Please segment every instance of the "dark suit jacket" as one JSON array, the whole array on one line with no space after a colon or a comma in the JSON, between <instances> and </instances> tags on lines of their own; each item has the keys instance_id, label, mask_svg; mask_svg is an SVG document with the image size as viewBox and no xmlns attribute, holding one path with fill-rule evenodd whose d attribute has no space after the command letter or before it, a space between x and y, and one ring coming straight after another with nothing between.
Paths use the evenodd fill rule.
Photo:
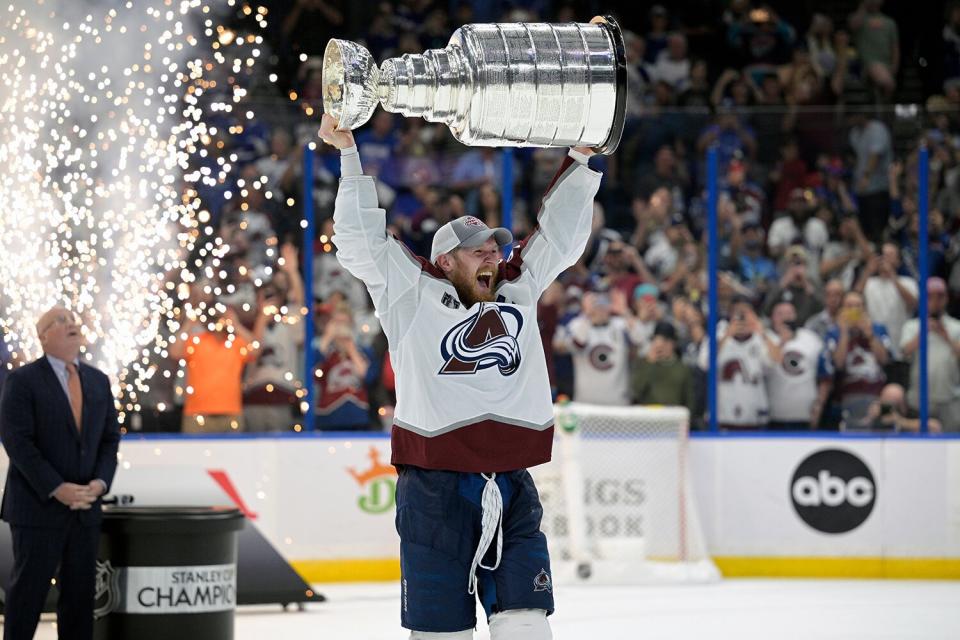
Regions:
<instances>
[{"instance_id":1,"label":"dark suit jacket","mask_svg":"<svg viewBox=\"0 0 960 640\"><path fill-rule=\"evenodd\" d=\"M0 517L12 525L38 527L64 527L72 515L77 515L83 525L99 526L101 518L100 500L90 510L74 512L50 495L63 482L86 484L95 479L103 479L109 490L116 468L120 435L118 417L107 376L97 369L81 363L79 369L83 398L83 430L78 432L69 402L52 366L45 356L15 370L7 378L0 401L0 438L10 460Z\"/></svg>"}]
</instances>

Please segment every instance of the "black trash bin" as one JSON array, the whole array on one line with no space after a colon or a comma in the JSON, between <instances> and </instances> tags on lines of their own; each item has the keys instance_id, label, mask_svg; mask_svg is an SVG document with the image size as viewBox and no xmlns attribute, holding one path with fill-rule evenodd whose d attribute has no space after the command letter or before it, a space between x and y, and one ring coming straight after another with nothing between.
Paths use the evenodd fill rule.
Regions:
<instances>
[{"instance_id":1,"label":"black trash bin","mask_svg":"<svg viewBox=\"0 0 960 640\"><path fill-rule=\"evenodd\" d=\"M232 640L236 602L238 533L244 526L244 515L235 508L205 507L105 507L97 571L97 593L94 636L96 640Z\"/></svg>"}]
</instances>

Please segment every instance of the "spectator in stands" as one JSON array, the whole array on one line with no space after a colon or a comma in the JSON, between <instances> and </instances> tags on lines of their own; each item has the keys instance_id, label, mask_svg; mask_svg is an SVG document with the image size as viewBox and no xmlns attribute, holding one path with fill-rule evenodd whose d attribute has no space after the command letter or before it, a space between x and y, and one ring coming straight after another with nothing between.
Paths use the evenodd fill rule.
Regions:
<instances>
[{"instance_id":1,"label":"spectator in stands","mask_svg":"<svg viewBox=\"0 0 960 640\"><path fill-rule=\"evenodd\" d=\"M668 48L670 33L668 32L669 24L669 15L666 8L662 5L658 4L652 6L649 12L650 28L645 37L646 44L645 61L650 64L654 64L662 52Z\"/></svg>"},{"instance_id":2,"label":"spectator in stands","mask_svg":"<svg viewBox=\"0 0 960 640\"><path fill-rule=\"evenodd\" d=\"M824 307L822 311L807 320L804 326L815 333L824 341L828 332L837 322L838 313L841 307L845 289L843 283L837 279L831 279L825 284L823 297Z\"/></svg>"},{"instance_id":3,"label":"spectator in stands","mask_svg":"<svg viewBox=\"0 0 960 640\"><path fill-rule=\"evenodd\" d=\"M752 86L738 69L729 68L724 70L717 80L711 93L711 104L716 108L733 108L737 109L752 106L754 102L755 96Z\"/></svg>"},{"instance_id":4,"label":"spectator in stands","mask_svg":"<svg viewBox=\"0 0 960 640\"><path fill-rule=\"evenodd\" d=\"M684 165L679 161L672 145L663 145L655 153L652 172L643 172L636 181L636 189L635 198L649 199L658 189L665 188L669 192L671 197L672 213L683 214L686 209L685 203L686 199L685 194L690 186L690 177Z\"/></svg>"},{"instance_id":5,"label":"spectator in stands","mask_svg":"<svg viewBox=\"0 0 960 640\"><path fill-rule=\"evenodd\" d=\"M810 54L805 45L801 44L794 47L790 64L782 66L777 70L777 77L789 104L800 105L815 104L823 101L822 90L823 85L815 67L812 62Z\"/></svg>"},{"instance_id":6,"label":"spectator in stands","mask_svg":"<svg viewBox=\"0 0 960 640\"><path fill-rule=\"evenodd\" d=\"M658 280L667 280L676 273L681 250L688 243L693 241L683 216L673 215L663 232L651 237L649 248L644 255L644 263L649 266L650 270Z\"/></svg>"},{"instance_id":7,"label":"spectator in stands","mask_svg":"<svg viewBox=\"0 0 960 640\"><path fill-rule=\"evenodd\" d=\"M942 278L929 278L927 283L928 301L928 373L929 415L938 419L947 431L960 431L960 321L948 315L946 309L948 298L947 284ZM908 398L910 406L915 409L919 407L919 319L910 319L904 324L900 342L902 356L911 362L910 383Z\"/></svg>"},{"instance_id":8,"label":"spectator in stands","mask_svg":"<svg viewBox=\"0 0 960 640\"><path fill-rule=\"evenodd\" d=\"M637 324L621 292L616 291L608 293L588 293L583 296L581 313L570 321L557 335L554 342L555 352L571 353L574 370L574 401L607 405L628 405L630 401L629 379L628 370L631 346L640 344L644 337L637 332Z\"/></svg>"},{"instance_id":9,"label":"spectator in stands","mask_svg":"<svg viewBox=\"0 0 960 640\"><path fill-rule=\"evenodd\" d=\"M646 281L654 280L643 261L634 247L625 243L618 238L608 243L602 259L602 275L605 282L606 288L619 290L628 298L632 296L637 286Z\"/></svg>"},{"instance_id":10,"label":"spectator in stands","mask_svg":"<svg viewBox=\"0 0 960 640\"><path fill-rule=\"evenodd\" d=\"M345 304L339 304L332 310L317 344L317 367L316 380L318 388L318 399L315 411L318 427L325 430L363 430L370 426L368 388L376 379L379 372L377 366L371 366L373 352L358 345L356 340L351 308Z\"/></svg>"},{"instance_id":11,"label":"spectator in stands","mask_svg":"<svg viewBox=\"0 0 960 640\"><path fill-rule=\"evenodd\" d=\"M752 74L756 83L766 73L775 72L776 66L787 63L797 34L792 26L782 20L768 4L749 11L747 22L734 22L727 29L727 43L736 56L745 74Z\"/></svg>"},{"instance_id":12,"label":"spectator in stands","mask_svg":"<svg viewBox=\"0 0 960 640\"><path fill-rule=\"evenodd\" d=\"M856 155L856 164L853 177L861 226L869 239L874 242L879 242L890 209L888 168L893 159L892 139L889 131L885 124L875 117L871 116L863 105L853 105L849 114L852 126L849 135L849 142Z\"/></svg>"},{"instance_id":13,"label":"spectator in stands","mask_svg":"<svg viewBox=\"0 0 960 640\"><path fill-rule=\"evenodd\" d=\"M767 371L781 361L781 355L778 347L767 335L748 298L739 297L733 299L728 320L719 324L716 331L722 336L718 345L717 370L717 386L718 422L722 429L765 429L769 420L769 402L765 381ZM700 355L700 368L706 371L709 365L709 342L705 340Z\"/></svg>"},{"instance_id":14,"label":"spectator in stands","mask_svg":"<svg viewBox=\"0 0 960 640\"><path fill-rule=\"evenodd\" d=\"M819 255L829 241L829 230L823 220L813 215L817 202L813 191L797 187L790 192L786 212L773 221L768 238L768 246L771 256L779 258L793 245L800 244L807 248L814 255Z\"/></svg>"},{"instance_id":15,"label":"spectator in stands","mask_svg":"<svg viewBox=\"0 0 960 640\"><path fill-rule=\"evenodd\" d=\"M837 214L856 212L856 206L850 194L848 187L844 180L845 169L842 160L837 157L828 158L824 157L818 163L822 178L822 185L816 189L819 202Z\"/></svg>"},{"instance_id":16,"label":"spectator in stands","mask_svg":"<svg viewBox=\"0 0 960 640\"><path fill-rule=\"evenodd\" d=\"M867 417L860 427L876 431L911 432L917 432L920 428L920 422L918 413L906 404L904 388L898 384L892 383L884 386L878 399L871 404ZM929 433L940 433L943 429L940 421L932 417L927 420Z\"/></svg>"},{"instance_id":17,"label":"spectator in stands","mask_svg":"<svg viewBox=\"0 0 960 640\"><path fill-rule=\"evenodd\" d=\"M824 250L820 265L820 272L821 280L832 278L838 278L842 283L846 291L854 287L856 271L874 254L873 246L863 232L854 213L841 214L838 237L830 241Z\"/></svg>"},{"instance_id":18,"label":"spectator in stands","mask_svg":"<svg viewBox=\"0 0 960 640\"><path fill-rule=\"evenodd\" d=\"M802 245L792 245L786 252L782 274L777 285L768 292L764 304L764 310L768 315L773 313L776 305L783 302L789 302L793 308L798 324L803 324L823 308L823 303L819 293L810 276L810 256Z\"/></svg>"},{"instance_id":19,"label":"spectator in stands","mask_svg":"<svg viewBox=\"0 0 960 640\"><path fill-rule=\"evenodd\" d=\"M827 16L821 13L814 13L811 19L811 23L806 35L806 45L810 55L811 62L819 77L824 82L829 80L837 67L837 53L834 48L834 25L832 20Z\"/></svg>"},{"instance_id":20,"label":"spectator in stands","mask_svg":"<svg viewBox=\"0 0 960 640\"><path fill-rule=\"evenodd\" d=\"M725 172L730 162L737 157L752 157L756 151L756 140L752 129L741 121L739 117L731 108L719 108L715 123L706 127L700 135L697 144L699 154L705 154L707 149L714 144L718 144L718 161L721 171Z\"/></svg>"},{"instance_id":21,"label":"spectator in stands","mask_svg":"<svg viewBox=\"0 0 960 640\"><path fill-rule=\"evenodd\" d=\"M771 316L771 329L768 333L768 339L777 345L783 357L766 371L766 381L770 405L770 428L778 430L805 430L811 428L813 418L812 409L818 398L818 373L819 359L823 346L822 340L813 332L799 325L800 320L792 302L785 301L775 304Z\"/></svg>"},{"instance_id":22,"label":"spectator in stands","mask_svg":"<svg viewBox=\"0 0 960 640\"><path fill-rule=\"evenodd\" d=\"M630 243L643 254L659 242L665 240L665 231L670 222L673 209L671 193L665 188L661 187L656 190L646 199L639 197L633 199L632 209L636 225Z\"/></svg>"},{"instance_id":23,"label":"spectator in stands","mask_svg":"<svg viewBox=\"0 0 960 640\"><path fill-rule=\"evenodd\" d=\"M829 81L829 85L832 96L839 98L845 95L846 87L859 81L860 61L856 49L852 46L850 33L844 29L837 29L833 36L833 48L836 53L836 67Z\"/></svg>"},{"instance_id":24,"label":"spectator in stands","mask_svg":"<svg viewBox=\"0 0 960 640\"><path fill-rule=\"evenodd\" d=\"M700 112L707 113L712 106L711 97L712 90L709 80L709 68L705 59L698 58L691 61L688 87L678 96L678 105L690 109L696 109Z\"/></svg>"},{"instance_id":25,"label":"spectator in stands","mask_svg":"<svg viewBox=\"0 0 960 640\"><path fill-rule=\"evenodd\" d=\"M750 179L750 163L738 155L728 164L721 195L729 198L743 219L763 220L766 212L766 193L762 187Z\"/></svg>"},{"instance_id":26,"label":"spectator in stands","mask_svg":"<svg viewBox=\"0 0 960 640\"><path fill-rule=\"evenodd\" d=\"M303 339L302 309L304 301L304 292L299 270L299 259L296 246L286 242L281 249L281 259L272 278L262 289L262 314L268 318L256 357L248 365L244 376L243 409L245 428L249 431L281 431L290 429L300 414L298 393L302 387L299 362Z\"/></svg>"},{"instance_id":27,"label":"spectator in stands","mask_svg":"<svg viewBox=\"0 0 960 640\"><path fill-rule=\"evenodd\" d=\"M622 165L632 171L634 176L642 175L642 170L646 169L658 149L665 145L673 146L687 137L690 118L676 110L676 96L671 85L665 82L655 81L652 88L652 101L645 110L644 116L636 122L629 138L622 142L623 152Z\"/></svg>"},{"instance_id":28,"label":"spectator in stands","mask_svg":"<svg viewBox=\"0 0 960 640\"><path fill-rule=\"evenodd\" d=\"M779 158L768 177L770 181L775 187L772 203L772 207L775 212L785 211L789 207L797 189L803 190L806 184L808 169L805 161L800 157L799 148L796 139L791 137L786 139L781 146Z\"/></svg>"},{"instance_id":29,"label":"spectator in stands","mask_svg":"<svg viewBox=\"0 0 960 640\"><path fill-rule=\"evenodd\" d=\"M820 386L816 417L821 417L825 402L831 390L835 391L842 424L849 428L854 428L864 423L870 404L877 399L886 381L883 367L889 362L893 346L885 327L872 321L866 310L862 294L856 291L850 291L845 294L837 323L827 334L820 369Z\"/></svg>"},{"instance_id":30,"label":"spectator in stands","mask_svg":"<svg viewBox=\"0 0 960 640\"><path fill-rule=\"evenodd\" d=\"M502 178L502 156L492 147L479 147L467 151L460 156L453 169L450 179L450 188L462 196L468 210L476 210L480 187L486 184L493 185L500 185Z\"/></svg>"},{"instance_id":31,"label":"spectator in stands","mask_svg":"<svg viewBox=\"0 0 960 640\"><path fill-rule=\"evenodd\" d=\"M643 355L649 346L650 340L658 323L664 320L664 312L659 302L659 293L655 284L646 283L638 285L630 297L632 301L636 325L633 329L633 333L636 339L635 345L639 354Z\"/></svg>"},{"instance_id":32,"label":"spectator in stands","mask_svg":"<svg viewBox=\"0 0 960 640\"><path fill-rule=\"evenodd\" d=\"M693 371L677 359L677 340L676 329L669 322L661 321L656 324L650 346L645 356L636 360L633 364L632 382L631 387L633 403L643 405L685 406L694 416L696 405Z\"/></svg>"},{"instance_id":33,"label":"spectator in stands","mask_svg":"<svg viewBox=\"0 0 960 640\"><path fill-rule=\"evenodd\" d=\"M867 77L879 91L882 97L887 98L891 97L896 87L896 78L900 63L899 37L896 22L881 12L884 0L862 0L858 9L849 16L849 24L860 59Z\"/></svg>"},{"instance_id":34,"label":"spectator in stands","mask_svg":"<svg viewBox=\"0 0 960 640\"><path fill-rule=\"evenodd\" d=\"M750 218L742 224L743 243L741 251L737 261L737 275L744 284L749 287L755 296L762 300L767 293L777 282L777 270L773 261L764 255L764 232L759 220Z\"/></svg>"},{"instance_id":35,"label":"spectator in stands","mask_svg":"<svg viewBox=\"0 0 960 640\"><path fill-rule=\"evenodd\" d=\"M684 35L680 33L673 33L669 35L666 49L660 52L650 69L651 76L656 80L669 83L677 94L686 91L690 84L690 76L691 64L688 56L687 41Z\"/></svg>"},{"instance_id":36,"label":"spectator in stands","mask_svg":"<svg viewBox=\"0 0 960 640\"><path fill-rule=\"evenodd\" d=\"M854 289L863 294L867 310L873 320L886 328L892 344L899 350L902 327L908 318L912 317L916 308L918 296L918 288L916 280L899 274L901 263L899 247L895 243L887 242L882 245L882 254L873 256L868 262Z\"/></svg>"},{"instance_id":37,"label":"spectator in stands","mask_svg":"<svg viewBox=\"0 0 960 640\"><path fill-rule=\"evenodd\" d=\"M928 273L942 277L947 275L947 253L951 240L949 234L945 233L943 213L936 209L930 209L928 215ZM903 270L914 278L919 277L919 212L915 212L909 216L903 230L898 235L900 249L903 260Z\"/></svg>"},{"instance_id":38,"label":"spectator in stands","mask_svg":"<svg viewBox=\"0 0 960 640\"><path fill-rule=\"evenodd\" d=\"M185 433L218 433L244 430L242 400L242 379L244 367L254 359L267 321L267 316L258 311L252 332L243 326L236 311L230 306L215 319L211 321L212 329L201 324L195 317L187 320L169 350L171 357L183 360L186 365L186 381L181 429ZM203 302L210 308L211 294L198 288L193 297L193 303Z\"/></svg>"},{"instance_id":39,"label":"spectator in stands","mask_svg":"<svg viewBox=\"0 0 960 640\"><path fill-rule=\"evenodd\" d=\"M625 50L628 92L627 97L627 118L640 118L644 112L644 104L652 81L648 65L644 59L646 44L644 39L632 31L624 30L623 34Z\"/></svg>"},{"instance_id":40,"label":"spectator in stands","mask_svg":"<svg viewBox=\"0 0 960 640\"><path fill-rule=\"evenodd\" d=\"M660 281L660 290L668 297L675 295L697 295L704 290L705 264L705 254L704 247L695 241L687 225L676 221L670 230L672 237L677 238L673 242L677 256L675 269L664 279Z\"/></svg>"},{"instance_id":41,"label":"spectator in stands","mask_svg":"<svg viewBox=\"0 0 960 640\"><path fill-rule=\"evenodd\" d=\"M246 210L235 209L224 214L219 234L224 244L229 248L227 254L222 259L224 270L230 273L232 268L244 283L236 283L239 292L245 285L248 290L244 301L251 303L256 299L252 286L259 286L268 279L276 258L276 248L277 239L270 217L258 207L264 201L259 190L250 189L247 200L250 204ZM241 290L238 297L245 293Z\"/></svg>"}]
</instances>

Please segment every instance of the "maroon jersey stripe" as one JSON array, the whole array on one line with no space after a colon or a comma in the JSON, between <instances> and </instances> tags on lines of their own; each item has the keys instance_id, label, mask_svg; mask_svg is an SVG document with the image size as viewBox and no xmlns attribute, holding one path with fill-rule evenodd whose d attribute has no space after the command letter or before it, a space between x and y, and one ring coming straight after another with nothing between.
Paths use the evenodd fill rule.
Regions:
<instances>
[{"instance_id":1,"label":"maroon jersey stripe","mask_svg":"<svg viewBox=\"0 0 960 640\"><path fill-rule=\"evenodd\" d=\"M540 431L507 424L492 420L487 420L465 426L441 435L428 438L398 426L394 425L392 431L392 465L406 464L427 469L482 473L487 472L503 472L527 468L548 462L551 457L554 426Z\"/></svg>"}]
</instances>

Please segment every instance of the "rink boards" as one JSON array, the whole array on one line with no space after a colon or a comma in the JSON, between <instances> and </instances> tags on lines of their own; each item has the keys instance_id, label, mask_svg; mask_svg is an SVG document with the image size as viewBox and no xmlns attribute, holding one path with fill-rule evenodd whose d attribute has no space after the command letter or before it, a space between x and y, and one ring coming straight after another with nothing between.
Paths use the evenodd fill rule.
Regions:
<instances>
[{"instance_id":1,"label":"rink boards","mask_svg":"<svg viewBox=\"0 0 960 640\"><path fill-rule=\"evenodd\" d=\"M726 576L820 576L960 579L960 439L738 435L692 438L687 462L710 554ZM391 579L399 577L398 542L393 524L395 473L389 465L389 439L379 434L329 434L321 436L269 437L126 437L121 445L120 464L112 492L134 495L136 505L188 505L235 504L309 582ZM7 459L1 456L0 470L6 471ZM644 469L637 468L637 479L644 479Z\"/></svg>"}]
</instances>

